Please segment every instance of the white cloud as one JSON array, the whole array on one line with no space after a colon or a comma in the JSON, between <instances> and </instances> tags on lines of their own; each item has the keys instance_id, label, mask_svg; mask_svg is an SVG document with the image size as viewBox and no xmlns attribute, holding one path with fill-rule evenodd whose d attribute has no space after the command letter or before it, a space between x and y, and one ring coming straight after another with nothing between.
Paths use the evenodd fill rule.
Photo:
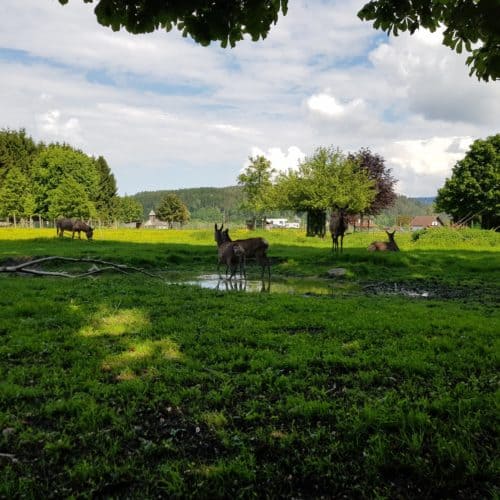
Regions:
<instances>
[{"instance_id":1,"label":"white cloud","mask_svg":"<svg viewBox=\"0 0 500 500\"><path fill-rule=\"evenodd\" d=\"M308 108L312 111L331 118L337 119L351 113L359 111L364 107L364 103L363 99L357 98L347 102L344 104L340 104L336 98L326 93L319 93L311 96L307 101Z\"/></svg>"},{"instance_id":2,"label":"white cloud","mask_svg":"<svg viewBox=\"0 0 500 500\"><path fill-rule=\"evenodd\" d=\"M384 153L388 166L392 167L396 178L399 179L398 191L411 196L430 196L443 184L445 179L451 175L452 166L465 155L473 139L470 137L433 137L429 139L397 141L385 148Z\"/></svg>"},{"instance_id":3,"label":"white cloud","mask_svg":"<svg viewBox=\"0 0 500 500\"><path fill-rule=\"evenodd\" d=\"M297 169L300 162L303 161L306 155L296 146L289 146L285 153L280 147L270 147L266 152L258 147L252 147L250 156L254 158L258 156L263 156L271 162L271 166L279 173ZM245 163L244 168L250 164L249 159Z\"/></svg>"},{"instance_id":4,"label":"white cloud","mask_svg":"<svg viewBox=\"0 0 500 500\"><path fill-rule=\"evenodd\" d=\"M74 117L64 118L59 110L54 109L40 115L36 116L36 120L43 135L50 138L55 141L67 142L71 144L78 145L82 145L81 129L80 124L78 119Z\"/></svg>"},{"instance_id":5,"label":"white cloud","mask_svg":"<svg viewBox=\"0 0 500 500\"><path fill-rule=\"evenodd\" d=\"M463 157L468 147L472 143L472 138L468 137L434 137L429 139L397 141L391 146L387 148L387 161L404 169L409 169L418 174L442 174L449 173L452 167L457 161Z\"/></svg>"}]
</instances>

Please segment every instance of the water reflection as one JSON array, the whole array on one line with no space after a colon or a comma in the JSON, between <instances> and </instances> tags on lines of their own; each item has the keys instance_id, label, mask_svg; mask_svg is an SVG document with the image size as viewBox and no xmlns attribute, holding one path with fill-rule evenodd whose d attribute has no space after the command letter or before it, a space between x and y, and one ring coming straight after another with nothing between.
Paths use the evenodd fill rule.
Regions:
<instances>
[{"instance_id":1,"label":"water reflection","mask_svg":"<svg viewBox=\"0 0 500 500\"><path fill-rule=\"evenodd\" d=\"M260 293L270 292L271 287L271 283L270 279L264 279L260 282L256 281L251 281L243 278L239 279L231 279L219 278L216 286L215 287L216 290L220 290L242 292L262 292Z\"/></svg>"},{"instance_id":2,"label":"water reflection","mask_svg":"<svg viewBox=\"0 0 500 500\"><path fill-rule=\"evenodd\" d=\"M329 295L333 294L333 285L331 281L321 280L310 280L302 278L288 279L279 279L275 278L271 279L256 280L237 278L228 279L219 277L218 275L202 275L192 279L184 281L182 283L220 291L235 292L266 293L284 293L308 295Z\"/></svg>"},{"instance_id":3,"label":"water reflection","mask_svg":"<svg viewBox=\"0 0 500 500\"><path fill-rule=\"evenodd\" d=\"M256 280L233 277L232 279L222 278L217 274L208 274L189 278L185 277L169 281L169 283L185 284L225 292L248 293L281 293L308 296L348 296L369 295L397 295L412 298L421 298L425 299L439 296L437 290L432 291L415 286L395 283L374 283L363 285L346 281L316 278L292 278L274 277L270 279Z\"/></svg>"}]
</instances>

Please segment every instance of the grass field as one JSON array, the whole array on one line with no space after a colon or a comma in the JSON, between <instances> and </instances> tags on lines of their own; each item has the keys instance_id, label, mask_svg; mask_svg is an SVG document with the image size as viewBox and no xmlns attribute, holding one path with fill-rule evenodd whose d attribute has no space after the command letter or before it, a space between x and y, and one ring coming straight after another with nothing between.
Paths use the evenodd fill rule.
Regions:
<instances>
[{"instance_id":1,"label":"grass field","mask_svg":"<svg viewBox=\"0 0 500 500\"><path fill-rule=\"evenodd\" d=\"M493 232L440 230L424 233L414 242L409 234L397 234L400 254L371 254L366 251L369 242L384 235L348 234L341 257L331 254L331 241L307 238L299 231L273 231L265 234L271 245L273 279L323 279L329 269L342 266L347 272L334 296L228 293L166 282L172 277L215 272L215 245L211 231L97 230L94 242L55 238L52 230L0 229L0 267L30 258L53 255L108 260L142 268L156 275L107 273L75 280L0 274L0 498L112 497L155 498L498 498L498 403L500 236ZM430 299L385 294L395 285L436 291ZM46 269L61 270L63 264L55 263ZM247 236L247 231L236 231L233 236ZM256 278L258 269L248 270Z\"/></svg>"}]
</instances>

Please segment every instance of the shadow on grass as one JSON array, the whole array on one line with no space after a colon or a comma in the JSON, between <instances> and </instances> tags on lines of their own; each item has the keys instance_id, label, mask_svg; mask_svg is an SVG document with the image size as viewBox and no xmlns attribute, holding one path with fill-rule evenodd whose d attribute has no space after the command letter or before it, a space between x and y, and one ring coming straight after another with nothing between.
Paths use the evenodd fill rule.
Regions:
<instances>
[{"instance_id":1,"label":"shadow on grass","mask_svg":"<svg viewBox=\"0 0 500 500\"><path fill-rule=\"evenodd\" d=\"M184 286L167 286L142 276L112 276L99 279L76 281L7 278L2 281L2 383L0 420L3 431L1 444L3 465L2 496L69 496L83 493L96 496L238 497L244 492L270 497L369 496L377 489L377 495L415 497L434 495L473 498L487 495L494 485L494 369L495 309L482 305L467 306L457 303L413 303L399 299L357 299L305 301L299 297L213 293ZM113 247L121 252L135 248L128 245Z\"/></svg>"}]
</instances>

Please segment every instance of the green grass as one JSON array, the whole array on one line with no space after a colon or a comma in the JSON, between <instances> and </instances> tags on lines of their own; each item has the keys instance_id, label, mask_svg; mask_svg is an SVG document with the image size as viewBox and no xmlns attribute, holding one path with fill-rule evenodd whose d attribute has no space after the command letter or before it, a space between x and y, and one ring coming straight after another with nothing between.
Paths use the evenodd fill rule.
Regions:
<instances>
[{"instance_id":1,"label":"green grass","mask_svg":"<svg viewBox=\"0 0 500 500\"><path fill-rule=\"evenodd\" d=\"M300 232L268 232L274 276L320 276L333 267L346 267L350 293L333 297L215 292L139 275L106 274L77 280L0 275L0 497L47 498L54 497L291 498L332 497L385 498L494 498L498 493L498 365L500 317L498 310L499 237L479 230L472 237L443 246L423 237L412 243L410 235L398 235L401 254L368 254L365 250L374 235L348 235L344 255L333 257L328 240L306 239ZM28 256L63 255L107 259L164 273L213 272L216 264L213 237L210 231L100 231L95 242L58 240L48 231L0 230L0 263ZM365 295L360 291L366 283L424 283L449 289L459 287L472 292L441 300Z\"/></svg>"}]
</instances>

